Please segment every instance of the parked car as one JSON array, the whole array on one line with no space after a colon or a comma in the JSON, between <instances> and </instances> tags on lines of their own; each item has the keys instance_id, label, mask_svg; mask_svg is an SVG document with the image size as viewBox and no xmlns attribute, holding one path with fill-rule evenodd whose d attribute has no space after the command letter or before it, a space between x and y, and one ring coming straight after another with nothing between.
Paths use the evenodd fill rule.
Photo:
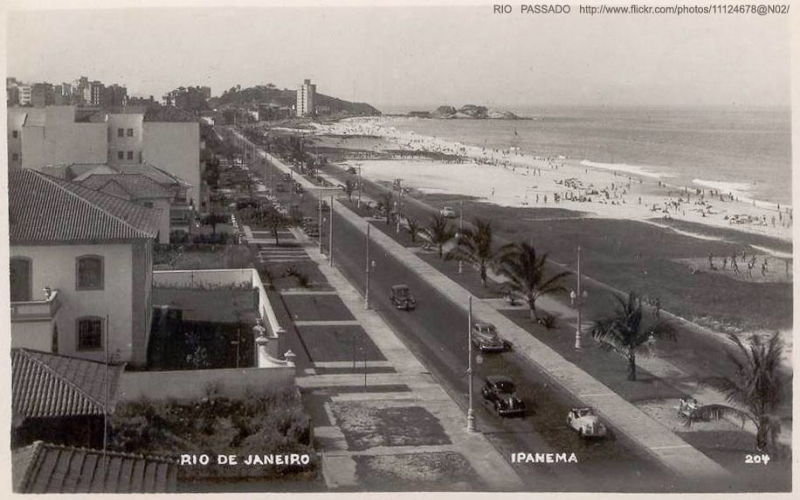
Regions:
<instances>
[{"instance_id":1,"label":"parked car","mask_svg":"<svg viewBox=\"0 0 800 500\"><path fill-rule=\"evenodd\" d=\"M355 174L357 173L355 168L353 167L348 167L346 171L349 174Z\"/></svg>"},{"instance_id":2,"label":"parked car","mask_svg":"<svg viewBox=\"0 0 800 500\"><path fill-rule=\"evenodd\" d=\"M499 352L507 349L507 344L497 333L495 325L478 321L472 324L472 330L471 339L474 345L482 352Z\"/></svg>"},{"instance_id":3,"label":"parked car","mask_svg":"<svg viewBox=\"0 0 800 500\"><path fill-rule=\"evenodd\" d=\"M440 211L440 215L445 218L454 218L458 217L456 212L453 208L449 206L444 206Z\"/></svg>"},{"instance_id":4,"label":"parked car","mask_svg":"<svg viewBox=\"0 0 800 500\"><path fill-rule=\"evenodd\" d=\"M320 234L319 229L319 225L316 223L311 223L303 227L306 234L310 237L318 237Z\"/></svg>"},{"instance_id":5,"label":"parked car","mask_svg":"<svg viewBox=\"0 0 800 500\"><path fill-rule=\"evenodd\" d=\"M514 416L524 416L526 410L525 403L516 395L516 386L510 378L500 375L494 375L486 377L482 392L483 398L493 405L495 410L501 417Z\"/></svg>"},{"instance_id":6,"label":"parked car","mask_svg":"<svg viewBox=\"0 0 800 500\"><path fill-rule=\"evenodd\" d=\"M567 421L568 426L577 431L582 438L597 437L604 437L608 434L608 429L595 412L593 408L587 407L581 408L573 408L568 412Z\"/></svg>"},{"instance_id":7,"label":"parked car","mask_svg":"<svg viewBox=\"0 0 800 500\"><path fill-rule=\"evenodd\" d=\"M283 173L282 179L284 182L288 182L292 180L292 178L291 174L287 173L285 173L284 175Z\"/></svg>"},{"instance_id":8,"label":"parked car","mask_svg":"<svg viewBox=\"0 0 800 500\"><path fill-rule=\"evenodd\" d=\"M303 187L299 183L295 185L294 189L295 193L300 194L302 194L304 191Z\"/></svg>"},{"instance_id":9,"label":"parked car","mask_svg":"<svg viewBox=\"0 0 800 500\"><path fill-rule=\"evenodd\" d=\"M394 306L398 309L407 311L415 309L416 302L407 285L401 284L391 286L390 295L390 300L393 306Z\"/></svg>"}]
</instances>

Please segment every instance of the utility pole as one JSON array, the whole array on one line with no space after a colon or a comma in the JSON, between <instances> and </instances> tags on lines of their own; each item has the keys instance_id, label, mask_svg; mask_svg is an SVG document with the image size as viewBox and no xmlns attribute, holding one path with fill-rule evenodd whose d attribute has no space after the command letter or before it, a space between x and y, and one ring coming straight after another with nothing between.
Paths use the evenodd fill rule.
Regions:
<instances>
[{"instance_id":1,"label":"utility pole","mask_svg":"<svg viewBox=\"0 0 800 500\"><path fill-rule=\"evenodd\" d=\"M361 202L362 185L361 166L362 165L358 164L358 193L357 208L360 208Z\"/></svg>"},{"instance_id":2,"label":"utility pole","mask_svg":"<svg viewBox=\"0 0 800 500\"><path fill-rule=\"evenodd\" d=\"M365 296L365 309L370 309L369 297L370 279L370 269L371 265L370 260L370 229L371 225L367 222L366 241L366 273Z\"/></svg>"},{"instance_id":3,"label":"utility pole","mask_svg":"<svg viewBox=\"0 0 800 500\"><path fill-rule=\"evenodd\" d=\"M333 211L334 197L335 196L331 195L330 200L329 217L330 221L329 234L329 265L333 267L333 254L332 250L333 238Z\"/></svg>"},{"instance_id":4,"label":"utility pole","mask_svg":"<svg viewBox=\"0 0 800 500\"><path fill-rule=\"evenodd\" d=\"M473 394L474 390L473 383L473 343L471 338L472 322L472 297L470 294L469 299L468 330L467 334L468 346L468 354L469 358L468 363L468 374L469 380L468 384L469 388L469 406L467 416L467 428L468 432L476 432L477 430L475 423L474 410L474 401Z\"/></svg>"},{"instance_id":5,"label":"utility pole","mask_svg":"<svg viewBox=\"0 0 800 500\"><path fill-rule=\"evenodd\" d=\"M459 242L463 235L463 200L459 201L459 210ZM458 272L460 275L463 271L463 260L459 258L458 263Z\"/></svg>"}]
</instances>

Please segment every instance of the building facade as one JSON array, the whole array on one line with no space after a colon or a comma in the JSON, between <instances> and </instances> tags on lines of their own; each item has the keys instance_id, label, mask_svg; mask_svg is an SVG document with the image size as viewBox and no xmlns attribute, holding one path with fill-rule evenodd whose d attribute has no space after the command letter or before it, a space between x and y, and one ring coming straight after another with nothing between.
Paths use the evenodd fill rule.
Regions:
<instances>
[{"instance_id":1,"label":"building facade","mask_svg":"<svg viewBox=\"0 0 800 500\"><path fill-rule=\"evenodd\" d=\"M303 84L299 86L297 90L296 107L296 113L298 117L310 116L314 114L315 104L316 85L311 83L311 79L306 79Z\"/></svg>"}]
</instances>

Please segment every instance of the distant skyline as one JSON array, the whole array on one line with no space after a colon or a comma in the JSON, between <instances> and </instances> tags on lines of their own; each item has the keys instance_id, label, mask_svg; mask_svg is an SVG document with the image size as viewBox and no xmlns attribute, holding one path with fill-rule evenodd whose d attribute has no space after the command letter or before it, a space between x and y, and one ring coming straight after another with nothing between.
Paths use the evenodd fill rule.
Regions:
<instances>
[{"instance_id":1,"label":"distant skyline","mask_svg":"<svg viewBox=\"0 0 800 500\"><path fill-rule=\"evenodd\" d=\"M279 88L294 88L306 78L312 79L322 94L369 103L382 110L472 104L509 108L532 106L693 106L697 105L782 106L790 105L791 16L589 16L576 13L577 3L569 16L493 15L490 7L270 7L56 10L9 12L6 38L7 74L25 81L46 81L56 84L82 77L126 85L130 94L159 97L179 86L210 86L214 96L237 84L247 87L272 83Z\"/></svg>"}]
</instances>

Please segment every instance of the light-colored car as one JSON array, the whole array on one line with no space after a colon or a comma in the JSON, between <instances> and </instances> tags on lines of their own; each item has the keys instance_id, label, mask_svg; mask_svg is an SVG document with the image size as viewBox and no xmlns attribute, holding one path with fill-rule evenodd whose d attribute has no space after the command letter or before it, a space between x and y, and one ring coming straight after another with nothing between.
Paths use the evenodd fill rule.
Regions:
<instances>
[{"instance_id":1,"label":"light-colored car","mask_svg":"<svg viewBox=\"0 0 800 500\"><path fill-rule=\"evenodd\" d=\"M471 340L478 349L483 352L500 352L507 349L507 344L497 333L495 326L489 323L477 321L472 326Z\"/></svg>"},{"instance_id":2,"label":"light-colored car","mask_svg":"<svg viewBox=\"0 0 800 500\"><path fill-rule=\"evenodd\" d=\"M445 218L456 218L457 216L456 210L449 206L444 206L440 211L440 215Z\"/></svg>"},{"instance_id":3,"label":"light-colored car","mask_svg":"<svg viewBox=\"0 0 800 500\"><path fill-rule=\"evenodd\" d=\"M593 408L587 407L581 408L573 408L568 412L567 421L568 426L577 431L582 438L597 437L605 437L608 433L608 429L598 416Z\"/></svg>"}]
</instances>

